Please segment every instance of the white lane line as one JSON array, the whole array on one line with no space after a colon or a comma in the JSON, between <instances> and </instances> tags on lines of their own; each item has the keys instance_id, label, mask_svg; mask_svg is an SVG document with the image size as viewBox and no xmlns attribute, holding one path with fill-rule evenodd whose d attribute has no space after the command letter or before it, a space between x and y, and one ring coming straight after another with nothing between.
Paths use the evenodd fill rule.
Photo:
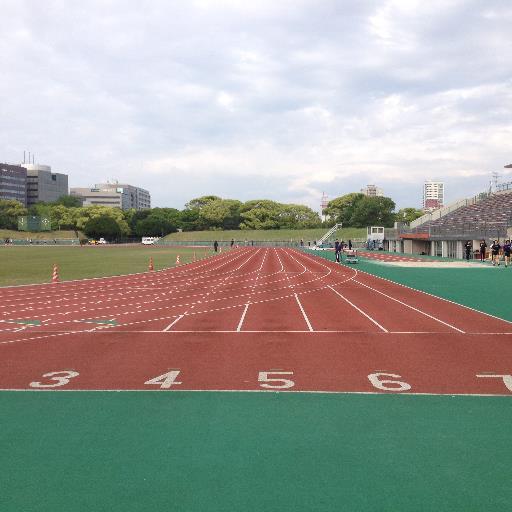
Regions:
<instances>
[{"instance_id":1,"label":"white lane line","mask_svg":"<svg viewBox=\"0 0 512 512\"><path fill-rule=\"evenodd\" d=\"M453 398L458 397L511 397L510 393L462 393L458 392L452 393L414 392L405 391L403 392L381 391L347 391L315 390L289 390L253 389L249 390L237 389L180 389L176 388L171 391L160 389L151 388L107 389L103 388L99 389L65 389L61 388L55 389L2 388L0 388L0 392L5 392L50 393L64 393L68 392L75 393L107 392L118 393L122 392L163 393L248 393L300 394L353 395L392 395L396 396L400 395L405 396L448 396Z\"/></svg>"},{"instance_id":2,"label":"white lane line","mask_svg":"<svg viewBox=\"0 0 512 512\"><path fill-rule=\"evenodd\" d=\"M390 332L386 329L375 320L350 301L337 291L329 285L327 287L331 289L337 295L348 303L358 311L372 322L384 332L388 333Z\"/></svg>"},{"instance_id":3,"label":"white lane line","mask_svg":"<svg viewBox=\"0 0 512 512\"><path fill-rule=\"evenodd\" d=\"M359 284L388 298L419 313L428 317L446 326L463 334L466 332L464 331L425 312L413 306L399 300L378 290L356 280L353 281Z\"/></svg>"},{"instance_id":4,"label":"white lane line","mask_svg":"<svg viewBox=\"0 0 512 512\"><path fill-rule=\"evenodd\" d=\"M236 330L238 332L240 332L246 315L248 309L250 304L246 304L243 312Z\"/></svg>"},{"instance_id":5,"label":"white lane line","mask_svg":"<svg viewBox=\"0 0 512 512\"><path fill-rule=\"evenodd\" d=\"M307 316L299 299L297 294L295 293L294 295L298 305L302 313L306 323L310 332L313 332L314 330Z\"/></svg>"},{"instance_id":6,"label":"white lane line","mask_svg":"<svg viewBox=\"0 0 512 512\"><path fill-rule=\"evenodd\" d=\"M162 332L166 332L170 330L175 324L185 316L184 314L181 314L171 323L164 329L163 330Z\"/></svg>"}]
</instances>

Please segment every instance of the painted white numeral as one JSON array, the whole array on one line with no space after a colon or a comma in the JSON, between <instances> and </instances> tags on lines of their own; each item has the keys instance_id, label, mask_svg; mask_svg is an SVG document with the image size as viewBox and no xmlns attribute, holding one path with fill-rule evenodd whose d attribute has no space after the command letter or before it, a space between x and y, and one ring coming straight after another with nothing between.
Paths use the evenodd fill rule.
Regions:
<instances>
[{"instance_id":1,"label":"painted white numeral","mask_svg":"<svg viewBox=\"0 0 512 512\"><path fill-rule=\"evenodd\" d=\"M145 382L146 385L160 385L160 389L168 389L174 385L181 385L183 382L177 382L176 379L180 373L180 370L173 370L169 372L156 377Z\"/></svg>"},{"instance_id":2,"label":"painted white numeral","mask_svg":"<svg viewBox=\"0 0 512 512\"><path fill-rule=\"evenodd\" d=\"M481 378L501 378L507 389L512 392L512 375L500 374L477 374L476 377Z\"/></svg>"},{"instance_id":3,"label":"painted white numeral","mask_svg":"<svg viewBox=\"0 0 512 512\"><path fill-rule=\"evenodd\" d=\"M380 372L376 372L368 375L368 379L374 387L380 390L389 391L405 391L411 389L411 385L405 382L397 380L391 380L388 378L398 379L402 377L396 374ZM381 379L381 377L386 377L389 379Z\"/></svg>"},{"instance_id":4,"label":"painted white numeral","mask_svg":"<svg viewBox=\"0 0 512 512\"><path fill-rule=\"evenodd\" d=\"M70 379L79 376L79 373L75 371L66 370L62 371L56 371L47 373L41 376L47 378L51 381L55 381L52 383L32 382L28 385L33 388L53 388L63 386L69 383Z\"/></svg>"},{"instance_id":5,"label":"painted white numeral","mask_svg":"<svg viewBox=\"0 0 512 512\"><path fill-rule=\"evenodd\" d=\"M259 371L258 381L260 382L260 387L271 389L285 389L293 387L296 384L292 380L284 378L277 377L275 376L289 375L293 375L293 372L285 371Z\"/></svg>"}]
</instances>

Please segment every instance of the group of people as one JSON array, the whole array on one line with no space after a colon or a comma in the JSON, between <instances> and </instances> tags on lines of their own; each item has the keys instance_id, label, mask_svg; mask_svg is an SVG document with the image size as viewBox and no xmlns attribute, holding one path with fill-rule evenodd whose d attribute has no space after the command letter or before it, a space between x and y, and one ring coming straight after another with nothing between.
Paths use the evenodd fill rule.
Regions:
<instances>
[{"instance_id":1,"label":"group of people","mask_svg":"<svg viewBox=\"0 0 512 512\"><path fill-rule=\"evenodd\" d=\"M502 246L498 240L494 240L489 248L493 266L500 266L501 254L503 254L505 267L509 267L512 248L511 240L505 240ZM480 261L485 261L487 252L487 244L484 239L480 241L479 248ZM465 243L466 259L469 260L473 247L473 242L469 240Z\"/></svg>"}]
</instances>

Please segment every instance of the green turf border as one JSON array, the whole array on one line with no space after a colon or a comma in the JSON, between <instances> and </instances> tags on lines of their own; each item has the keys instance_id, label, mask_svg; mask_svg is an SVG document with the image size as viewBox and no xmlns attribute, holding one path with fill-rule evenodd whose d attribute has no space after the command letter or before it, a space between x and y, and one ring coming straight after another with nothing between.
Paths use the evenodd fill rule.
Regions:
<instances>
[{"instance_id":1,"label":"green turf border","mask_svg":"<svg viewBox=\"0 0 512 512\"><path fill-rule=\"evenodd\" d=\"M344 255L344 264L361 271L428 293L507 320L512 322L512 302L510 295L512 288L512 267L505 268L503 264L498 267L493 267L488 264L481 264L477 262L469 267L459 268L425 268L392 266L382 262L364 258L364 253L360 253L359 262L355 264L347 264ZM305 250L309 254L321 257L330 261L335 261L335 254L330 251L315 251ZM392 255L397 253L388 253Z\"/></svg>"}]
</instances>

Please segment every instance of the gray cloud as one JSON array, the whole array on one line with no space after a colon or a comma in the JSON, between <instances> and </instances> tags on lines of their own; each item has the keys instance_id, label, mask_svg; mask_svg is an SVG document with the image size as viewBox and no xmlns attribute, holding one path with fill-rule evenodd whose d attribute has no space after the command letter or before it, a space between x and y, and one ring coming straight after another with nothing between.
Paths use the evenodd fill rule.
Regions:
<instances>
[{"instance_id":1,"label":"gray cloud","mask_svg":"<svg viewBox=\"0 0 512 512\"><path fill-rule=\"evenodd\" d=\"M0 130L1 160L19 161L24 149L35 151L39 160L69 174L71 186L83 186L114 177L149 188L155 205L181 206L193 196L209 192L244 199L263 196L285 201L304 201L317 209L323 189L332 197L358 189L368 183L377 183L401 206L418 206L421 201L421 184L426 177L446 180L448 201L485 189L490 172L511 161L512 41L509 36L512 8L507 1L450 0L424 2L409 0L369 1L220 1L66 1L6 0L1 7L7 23L0 36L0 51L3 74L0 84L2 124Z\"/></svg>"}]
</instances>

